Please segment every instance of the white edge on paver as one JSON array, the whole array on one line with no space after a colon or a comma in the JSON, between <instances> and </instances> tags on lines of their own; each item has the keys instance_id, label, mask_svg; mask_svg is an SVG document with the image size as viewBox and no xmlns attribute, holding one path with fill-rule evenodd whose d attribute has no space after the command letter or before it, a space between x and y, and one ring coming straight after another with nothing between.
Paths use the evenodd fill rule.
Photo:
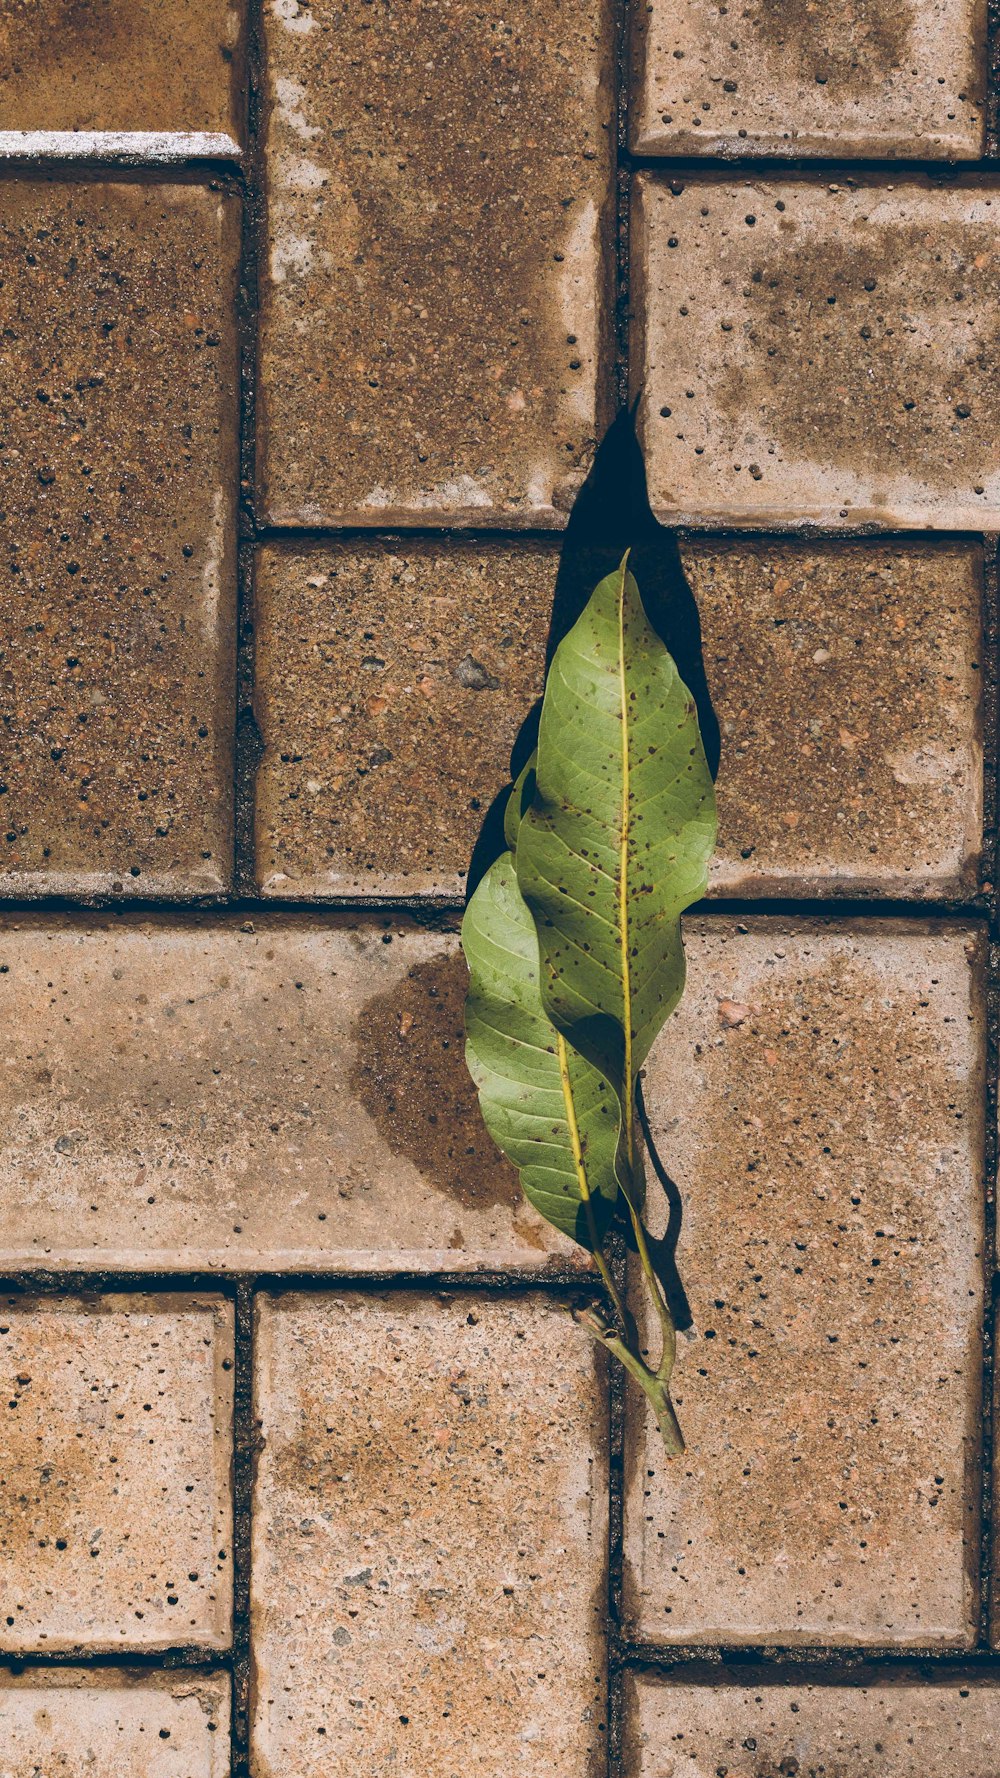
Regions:
<instances>
[{"instance_id":1,"label":"white edge on paver","mask_svg":"<svg viewBox=\"0 0 1000 1778\"><path fill-rule=\"evenodd\" d=\"M195 159L241 159L242 150L235 139L225 132L81 131L40 130L36 131L0 130L0 159L23 158L91 159L115 163L144 163L167 164Z\"/></svg>"}]
</instances>

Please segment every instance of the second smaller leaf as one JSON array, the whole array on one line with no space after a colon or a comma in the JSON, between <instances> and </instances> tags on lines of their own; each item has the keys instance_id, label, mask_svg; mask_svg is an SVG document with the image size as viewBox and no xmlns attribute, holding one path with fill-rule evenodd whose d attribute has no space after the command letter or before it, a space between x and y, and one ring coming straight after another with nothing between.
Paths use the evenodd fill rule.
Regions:
<instances>
[{"instance_id":1,"label":"second smaller leaf","mask_svg":"<svg viewBox=\"0 0 1000 1778\"><path fill-rule=\"evenodd\" d=\"M621 1165L621 1114L617 1099L602 1075L567 1045L543 1012L539 982L538 940L534 923L520 893L511 853L505 853L489 870L474 893L463 920L462 941L471 977L466 1009L467 1062L476 1085L486 1127L499 1148L518 1169L526 1197L550 1223L591 1252L598 1251L613 1216L618 1194L617 1168Z\"/></svg>"}]
</instances>

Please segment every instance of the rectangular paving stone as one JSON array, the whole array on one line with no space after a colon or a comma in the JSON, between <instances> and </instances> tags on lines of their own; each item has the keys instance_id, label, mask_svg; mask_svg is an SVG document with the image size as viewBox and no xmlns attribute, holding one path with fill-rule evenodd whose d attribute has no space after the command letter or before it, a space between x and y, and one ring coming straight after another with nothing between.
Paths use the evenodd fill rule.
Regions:
<instances>
[{"instance_id":1,"label":"rectangular paving stone","mask_svg":"<svg viewBox=\"0 0 1000 1778\"><path fill-rule=\"evenodd\" d=\"M811 1683L805 1678L780 1684L752 1672L735 1683L693 1684L682 1678L626 1677L626 1778L716 1778L723 1771L731 1778L775 1778L779 1775L825 1773L834 1778L992 1778L996 1770L996 1725L1000 1696L995 1682L984 1676L904 1673L899 1677L865 1675L851 1684Z\"/></svg>"},{"instance_id":2,"label":"rectangular paving stone","mask_svg":"<svg viewBox=\"0 0 1000 1778\"><path fill-rule=\"evenodd\" d=\"M719 785L720 836L711 871L712 891L728 894L962 895L976 890L982 839L981 550L972 544L729 542L688 538L683 560L699 606L707 672L725 743ZM485 812L508 779L511 744L540 690L557 560L546 545L398 540L262 550L256 584L256 715L265 744L256 782L257 873L266 896L459 894Z\"/></svg>"},{"instance_id":3,"label":"rectangular paving stone","mask_svg":"<svg viewBox=\"0 0 1000 1778\"><path fill-rule=\"evenodd\" d=\"M201 152L232 153L238 150L243 79L242 30L246 0L38 0L13 0L0 17L0 142L8 152L15 151L14 133L30 133L21 150L42 151L44 136L58 153L60 135L86 134L98 148L110 146L107 138L179 132L206 136Z\"/></svg>"},{"instance_id":4,"label":"rectangular paving stone","mask_svg":"<svg viewBox=\"0 0 1000 1778\"><path fill-rule=\"evenodd\" d=\"M304 552L272 547L262 551L257 574L255 709L265 746L256 778L257 873L263 892L271 896L461 893L475 841L492 800L509 780L511 748L522 722L543 688L545 647L558 559L548 547L530 543L509 546L400 540L335 544Z\"/></svg>"},{"instance_id":5,"label":"rectangular paving stone","mask_svg":"<svg viewBox=\"0 0 1000 1778\"><path fill-rule=\"evenodd\" d=\"M609 263L613 33L609 0L583 0L542 8L527 0L472 5L463 0L407 9L405 23L391 4L349 7L336 0L271 0L266 9L268 239L262 313L261 403L263 511L274 524L561 525L591 458L598 423L598 367L606 347Z\"/></svg>"},{"instance_id":6,"label":"rectangular paving stone","mask_svg":"<svg viewBox=\"0 0 1000 1778\"><path fill-rule=\"evenodd\" d=\"M987 14L982 0L931 0L930 4L881 0L848 8L823 0L723 12L706 0L643 0L633 15L634 84L631 117L633 147L642 154L803 155L916 159L976 160L983 152Z\"/></svg>"},{"instance_id":7,"label":"rectangular paving stone","mask_svg":"<svg viewBox=\"0 0 1000 1778\"><path fill-rule=\"evenodd\" d=\"M464 1061L463 1013L467 976L456 936L387 921L280 919L123 922L81 915L66 921L12 919L0 925L0 1267L195 1270L208 1267L362 1272L520 1267L541 1272L585 1263L583 1251L549 1229L521 1197L517 1176L488 1141Z\"/></svg>"},{"instance_id":8,"label":"rectangular paving stone","mask_svg":"<svg viewBox=\"0 0 1000 1778\"><path fill-rule=\"evenodd\" d=\"M229 1681L225 1675L155 1674L63 1668L4 1674L0 1680L0 1740L5 1778L40 1778L40 1773L58 1773L61 1778L228 1778L230 1768Z\"/></svg>"},{"instance_id":9,"label":"rectangular paving stone","mask_svg":"<svg viewBox=\"0 0 1000 1778\"><path fill-rule=\"evenodd\" d=\"M6 184L0 231L0 321L12 398L0 418L0 569L0 681L3 687L3 760L0 778L0 894L185 896L220 891L231 878L237 396L233 305L239 244L239 204L196 186L32 182Z\"/></svg>"},{"instance_id":10,"label":"rectangular paving stone","mask_svg":"<svg viewBox=\"0 0 1000 1778\"><path fill-rule=\"evenodd\" d=\"M983 1181L983 941L979 932L956 925L717 920L691 925L688 990L649 1063L645 1092L656 1146L685 1203L678 1262L693 1314L693 1334L680 1340L675 1392L688 1453L671 1463L633 1398L627 1437L625 1616L631 1635L658 1643L969 1646L978 1622Z\"/></svg>"},{"instance_id":11,"label":"rectangular paving stone","mask_svg":"<svg viewBox=\"0 0 1000 1778\"><path fill-rule=\"evenodd\" d=\"M814 524L981 530L1000 523L1000 413L988 368L993 358L994 286L1000 194L978 179L939 187L918 176L823 183L804 179L656 178L638 179L633 240L634 316L631 363L653 508L669 524Z\"/></svg>"},{"instance_id":12,"label":"rectangular paving stone","mask_svg":"<svg viewBox=\"0 0 1000 1778\"><path fill-rule=\"evenodd\" d=\"M725 542L688 539L683 562L698 603L707 678L723 737L718 784L719 842L709 878L714 891L742 895L956 895L975 892L982 846L982 560L978 546L956 543L932 547L886 542L816 544L802 541Z\"/></svg>"},{"instance_id":13,"label":"rectangular paving stone","mask_svg":"<svg viewBox=\"0 0 1000 1778\"><path fill-rule=\"evenodd\" d=\"M450 1778L460 1760L484 1778L596 1778L606 1763L605 1652L607 1514L604 1394L593 1344L562 1307L539 1297L430 1296L401 1293L383 1297L317 1295L262 1299L257 1326L256 1413L262 1437L256 1479L252 1595L255 1668L251 1757L256 1778L286 1778L291 1772L395 1771Z\"/></svg>"},{"instance_id":14,"label":"rectangular paving stone","mask_svg":"<svg viewBox=\"0 0 1000 1778\"><path fill-rule=\"evenodd\" d=\"M165 1295L92 1298L8 1297L0 1300L0 1372L5 1413L4 1462L0 1479L0 1653L26 1652L152 1650L177 1646L226 1647L231 1614L232 1310L222 1299Z\"/></svg>"}]
</instances>

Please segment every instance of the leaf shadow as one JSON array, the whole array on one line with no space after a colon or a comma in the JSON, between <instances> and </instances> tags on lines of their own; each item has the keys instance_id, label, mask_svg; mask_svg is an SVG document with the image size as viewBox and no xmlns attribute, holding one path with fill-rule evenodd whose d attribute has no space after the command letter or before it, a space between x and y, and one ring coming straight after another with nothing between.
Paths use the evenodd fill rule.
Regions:
<instances>
[{"instance_id":1,"label":"leaf shadow","mask_svg":"<svg viewBox=\"0 0 1000 1778\"><path fill-rule=\"evenodd\" d=\"M695 701L708 764L714 779L717 775L721 750L720 731L706 677L698 606L683 567L677 533L659 523L650 507L644 463L636 431L634 406L618 415L600 443L590 472L572 508L563 537L546 649L546 671L561 640L578 620L597 582L617 567L627 549L650 624L667 647ZM649 1239L651 1257L663 1285L677 1330L682 1333L694 1324L690 1304L675 1260L684 1217L681 1194L657 1151L648 1120L640 1076L636 1100L649 1161L668 1203L668 1220L663 1237ZM473 852L468 875L468 896L505 848L503 822L510 786L499 792L487 811ZM537 700L522 723L511 753L511 783L516 779L536 745L542 699Z\"/></svg>"},{"instance_id":2,"label":"leaf shadow","mask_svg":"<svg viewBox=\"0 0 1000 1778\"><path fill-rule=\"evenodd\" d=\"M697 603L684 571L676 532L659 524L649 504L644 462L635 429L633 408L622 412L607 430L569 516L560 552L546 651L546 671L560 642L581 615L597 582L617 567L627 549L650 624L673 656L681 676L695 700L706 756L714 779L720 758L720 730L707 684ZM467 878L467 894L470 898L489 867L504 852L503 817L509 791L506 786L489 806L474 848ZM510 754L512 783L536 746L542 699L537 700L524 719Z\"/></svg>"}]
</instances>

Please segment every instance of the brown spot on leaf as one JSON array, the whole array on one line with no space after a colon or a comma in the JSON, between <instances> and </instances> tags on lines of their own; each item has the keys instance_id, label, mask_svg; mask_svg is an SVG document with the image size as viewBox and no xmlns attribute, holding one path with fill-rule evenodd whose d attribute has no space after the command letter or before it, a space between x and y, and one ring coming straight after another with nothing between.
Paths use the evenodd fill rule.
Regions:
<instances>
[{"instance_id":1,"label":"brown spot on leaf","mask_svg":"<svg viewBox=\"0 0 1000 1778\"><path fill-rule=\"evenodd\" d=\"M493 1146L481 1119L475 1089L465 1064L464 1002L469 978L460 953L442 952L411 968L405 978L366 1003L356 1023L356 1057L350 1085L393 1153L413 1161L427 1181L465 1207L516 1206L522 1201L516 1173Z\"/></svg>"}]
</instances>

